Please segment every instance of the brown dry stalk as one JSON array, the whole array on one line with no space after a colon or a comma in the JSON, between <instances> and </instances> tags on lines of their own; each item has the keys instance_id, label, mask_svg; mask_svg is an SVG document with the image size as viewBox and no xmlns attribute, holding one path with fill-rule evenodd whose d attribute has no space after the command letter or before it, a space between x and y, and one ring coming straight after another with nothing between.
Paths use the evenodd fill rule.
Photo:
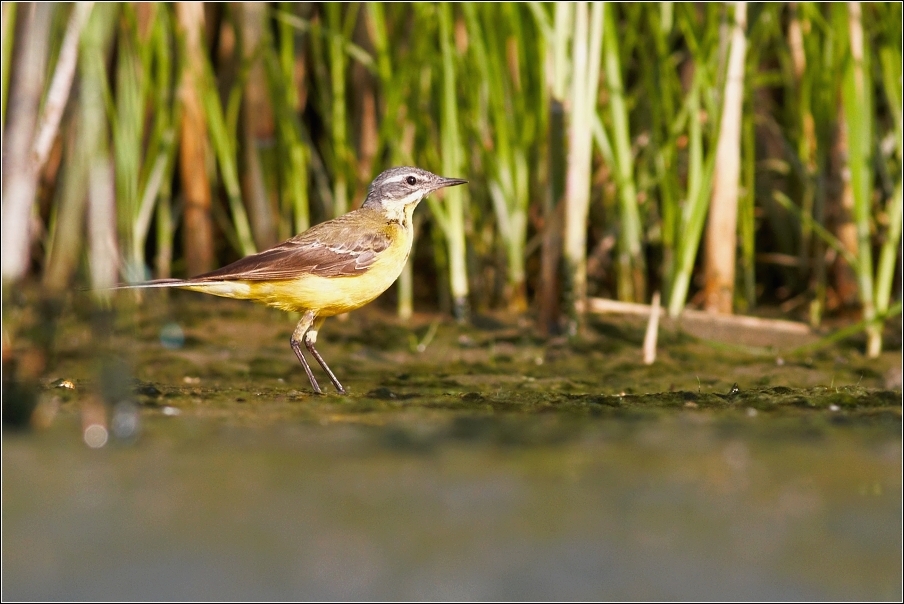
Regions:
<instances>
[{"instance_id":1,"label":"brown dry stalk","mask_svg":"<svg viewBox=\"0 0 904 604\"><path fill-rule=\"evenodd\" d=\"M737 239L737 225L740 167L740 153L744 76L744 66L746 50L746 2L736 2L735 7L735 18L731 38L731 46L724 93L724 98L713 183L713 190L706 233L705 288L705 307L709 312L731 313L733 305Z\"/></svg>"}]
</instances>

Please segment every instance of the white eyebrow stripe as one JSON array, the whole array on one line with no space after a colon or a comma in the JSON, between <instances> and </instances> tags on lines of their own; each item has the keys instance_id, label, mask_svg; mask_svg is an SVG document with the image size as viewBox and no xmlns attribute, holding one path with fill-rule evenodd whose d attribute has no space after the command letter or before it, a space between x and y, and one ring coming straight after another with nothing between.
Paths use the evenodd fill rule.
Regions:
<instances>
[{"instance_id":1,"label":"white eyebrow stripe","mask_svg":"<svg viewBox=\"0 0 904 604\"><path fill-rule=\"evenodd\" d=\"M410 173L403 173L385 180L383 184L386 184L400 182L404 180L412 174Z\"/></svg>"}]
</instances>

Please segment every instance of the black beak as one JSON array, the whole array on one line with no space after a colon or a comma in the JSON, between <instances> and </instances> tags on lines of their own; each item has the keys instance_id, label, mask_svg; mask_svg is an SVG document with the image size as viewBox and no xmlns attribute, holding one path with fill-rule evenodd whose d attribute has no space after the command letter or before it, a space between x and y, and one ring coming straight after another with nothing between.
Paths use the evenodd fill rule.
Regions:
<instances>
[{"instance_id":1,"label":"black beak","mask_svg":"<svg viewBox=\"0 0 904 604\"><path fill-rule=\"evenodd\" d=\"M442 188L464 184L468 183L468 181L463 179L453 178L440 177L436 183L434 189L435 190Z\"/></svg>"}]
</instances>

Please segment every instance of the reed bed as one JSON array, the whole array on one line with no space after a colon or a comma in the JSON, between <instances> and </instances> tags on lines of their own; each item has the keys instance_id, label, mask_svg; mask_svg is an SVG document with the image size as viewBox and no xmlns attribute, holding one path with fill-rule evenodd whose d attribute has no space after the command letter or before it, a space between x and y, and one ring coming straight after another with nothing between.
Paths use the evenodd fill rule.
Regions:
<instances>
[{"instance_id":1,"label":"reed bed","mask_svg":"<svg viewBox=\"0 0 904 604\"><path fill-rule=\"evenodd\" d=\"M3 134L2 269L4 289L33 278L49 292L64 293L74 283L99 285L204 271L270 245L360 204L371 179L388 166L411 163L441 174L469 179L470 186L450 189L418 213L419 244L395 294L402 317L419 308L439 307L464 320L471 313L497 308L534 315L543 333L578 329L588 295L645 303L660 291L666 312L677 317L688 304L721 313L779 313L819 326L828 316L858 314L871 356L881 352L883 325L901 313L902 133L902 16L900 3L680 4L525 3L521 4L100 4L3 4L2 115ZM430 277L413 282L412 266L423 267Z\"/></svg>"}]
</instances>

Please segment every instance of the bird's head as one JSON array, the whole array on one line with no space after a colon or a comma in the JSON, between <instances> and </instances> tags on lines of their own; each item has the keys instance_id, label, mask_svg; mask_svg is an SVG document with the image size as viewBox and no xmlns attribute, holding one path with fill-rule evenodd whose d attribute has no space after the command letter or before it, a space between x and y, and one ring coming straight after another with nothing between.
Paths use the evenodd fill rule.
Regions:
<instances>
[{"instance_id":1,"label":"bird's head","mask_svg":"<svg viewBox=\"0 0 904 604\"><path fill-rule=\"evenodd\" d=\"M377 176L371 184L366 198L362 207L378 210L400 219L410 214L419 202L430 193L444 187L453 186L468 183L464 179L442 177L422 169L414 167L398 167L386 170Z\"/></svg>"}]
</instances>

